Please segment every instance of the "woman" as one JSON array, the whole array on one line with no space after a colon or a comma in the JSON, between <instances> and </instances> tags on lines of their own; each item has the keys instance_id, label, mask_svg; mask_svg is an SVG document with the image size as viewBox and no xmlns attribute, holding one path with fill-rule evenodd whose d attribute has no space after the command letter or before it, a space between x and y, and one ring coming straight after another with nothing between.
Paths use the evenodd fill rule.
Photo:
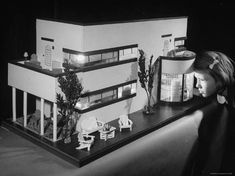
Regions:
<instances>
[{"instance_id":1,"label":"woman","mask_svg":"<svg viewBox=\"0 0 235 176\"><path fill-rule=\"evenodd\" d=\"M212 51L208 51L197 56L194 65L195 70L196 86L201 97L205 97L216 96L218 103L223 105L219 105L220 111L226 109L229 115L228 118L228 122L226 128L228 129L227 133L226 146L224 158L219 171L222 172L231 172L233 160L232 162L231 159L234 159L234 155L232 157L231 154L234 154L234 130L234 118L233 118L235 110L235 89L234 85L235 80L234 75L234 61L224 54L220 52ZM221 119L218 114L214 114L210 121L208 120L204 120L204 124L201 124L201 128L199 132L199 155L195 169L196 168L197 175L203 175L202 173L209 172L213 173L215 170L206 169L206 160L208 160L211 150L215 150L215 147L218 147L218 142L213 142L212 138L217 138L212 135L217 135L222 133L214 130L218 124L226 120ZM221 146L221 153L223 150ZM201 174L197 174L200 172Z\"/></svg>"},{"instance_id":2,"label":"woman","mask_svg":"<svg viewBox=\"0 0 235 176\"><path fill-rule=\"evenodd\" d=\"M235 107L234 96L235 96L234 91L235 93L234 86L234 69L233 65L234 61L232 60L224 54L220 52L210 51L208 51L197 57L195 61L194 67L195 69L195 76L197 80L196 88L197 87L199 91L199 92L203 97L207 97L212 95L216 93L218 94L218 101L221 103L227 103L233 107Z\"/></svg>"}]
</instances>

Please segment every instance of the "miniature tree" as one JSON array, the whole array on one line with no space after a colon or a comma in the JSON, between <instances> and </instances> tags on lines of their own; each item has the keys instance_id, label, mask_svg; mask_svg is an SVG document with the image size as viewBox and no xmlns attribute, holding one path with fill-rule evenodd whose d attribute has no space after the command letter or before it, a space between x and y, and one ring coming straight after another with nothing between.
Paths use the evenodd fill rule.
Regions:
<instances>
[{"instance_id":1,"label":"miniature tree","mask_svg":"<svg viewBox=\"0 0 235 176\"><path fill-rule=\"evenodd\" d=\"M62 124L63 128L62 138L64 139L67 137L69 137L74 133L76 126L77 121L79 117L75 110L76 103L78 102L81 96L82 90L83 92L83 87L75 72L74 72L70 70L68 62L65 62L64 67L64 71L65 75L58 78L59 86L64 94L64 96L58 93L57 94L57 103L59 107L59 112L61 116L61 120L60 121L63 125Z\"/></svg>"},{"instance_id":2,"label":"miniature tree","mask_svg":"<svg viewBox=\"0 0 235 176\"><path fill-rule=\"evenodd\" d=\"M152 91L153 87L154 72L154 68L152 64L153 54L150 58L150 60L147 70L145 66L146 59L145 54L143 50L139 50L140 56L138 61L139 67L138 75L141 86L145 91L147 95L147 104L144 109L144 113L147 114L152 114L153 112L153 110L151 104Z\"/></svg>"}]
</instances>

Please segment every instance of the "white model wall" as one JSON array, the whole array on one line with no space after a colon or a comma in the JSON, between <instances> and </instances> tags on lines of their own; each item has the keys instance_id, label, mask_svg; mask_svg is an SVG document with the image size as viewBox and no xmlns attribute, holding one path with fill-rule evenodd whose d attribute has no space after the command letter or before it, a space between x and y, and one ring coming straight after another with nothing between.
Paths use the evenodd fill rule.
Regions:
<instances>
[{"instance_id":1,"label":"white model wall","mask_svg":"<svg viewBox=\"0 0 235 176\"><path fill-rule=\"evenodd\" d=\"M127 82L132 80L136 80L137 78L137 63L135 62L130 62L132 63L123 64L110 67L108 67L96 70L86 72L82 72L77 74L79 79L80 79L85 91L93 91L98 90L109 87Z\"/></svg>"},{"instance_id":2,"label":"white model wall","mask_svg":"<svg viewBox=\"0 0 235 176\"><path fill-rule=\"evenodd\" d=\"M143 49L148 55L153 55L157 57L162 54L163 45L162 41L161 36L167 34L172 34L173 39L176 37L185 37L187 30L187 20L186 16L181 18L165 19L156 19L144 21L130 22L124 23L108 24L98 25L84 26L84 36L83 45L84 51L90 51L100 49L109 48L126 45L133 44L138 44L139 49Z\"/></svg>"},{"instance_id":3,"label":"white model wall","mask_svg":"<svg viewBox=\"0 0 235 176\"><path fill-rule=\"evenodd\" d=\"M53 56L53 60L55 60L61 62L63 61L63 55L62 48L68 48L73 50L82 51L83 49L83 26L71 24L52 21L43 20L37 19L36 24L36 52L40 61L42 61L45 46L44 45L45 42L41 40L41 37L49 38L54 40L53 44L54 46Z\"/></svg>"},{"instance_id":4,"label":"white model wall","mask_svg":"<svg viewBox=\"0 0 235 176\"><path fill-rule=\"evenodd\" d=\"M25 68L9 63L8 66L8 85L16 88L31 94L39 96L39 97L47 100L52 102L56 102L56 91L58 91L57 82L56 78L49 76L45 74L41 73Z\"/></svg>"}]
</instances>

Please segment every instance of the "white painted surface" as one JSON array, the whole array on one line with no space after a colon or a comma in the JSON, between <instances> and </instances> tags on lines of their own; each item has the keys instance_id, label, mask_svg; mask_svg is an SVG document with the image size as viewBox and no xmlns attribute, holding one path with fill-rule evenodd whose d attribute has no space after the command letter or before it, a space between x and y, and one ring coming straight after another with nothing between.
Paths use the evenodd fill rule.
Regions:
<instances>
[{"instance_id":1,"label":"white painted surface","mask_svg":"<svg viewBox=\"0 0 235 176\"><path fill-rule=\"evenodd\" d=\"M53 141L55 142L57 139L57 104L55 103L53 103Z\"/></svg>"},{"instance_id":2,"label":"white painted surface","mask_svg":"<svg viewBox=\"0 0 235 176\"><path fill-rule=\"evenodd\" d=\"M55 89L56 83L56 78L28 69L9 63L8 64L8 85L24 91L31 94L35 95L55 103L56 99L56 91L55 93L56 87Z\"/></svg>"},{"instance_id":3,"label":"white painted surface","mask_svg":"<svg viewBox=\"0 0 235 176\"><path fill-rule=\"evenodd\" d=\"M145 21L132 22L112 24L98 25L84 26L84 34L83 47L84 51L90 51L100 49L109 48L126 45L134 44L138 44L139 49L143 49L149 56L153 54L157 58L162 52L163 46L161 36L167 34L172 34L173 37L182 37L186 36L187 24L187 18L179 18L177 19L159 19L161 20L156 19Z\"/></svg>"},{"instance_id":4,"label":"white painted surface","mask_svg":"<svg viewBox=\"0 0 235 176\"><path fill-rule=\"evenodd\" d=\"M12 106L13 118L13 122L17 121L16 120L16 88L14 87L12 87Z\"/></svg>"},{"instance_id":5,"label":"white painted surface","mask_svg":"<svg viewBox=\"0 0 235 176\"><path fill-rule=\"evenodd\" d=\"M136 80L137 78L137 62L130 62L132 63L123 64L119 65L91 71L76 74L81 81L85 91L93 91L101 89L119 84L127 82L132 80Z\"/></svg>"},{"instance_id":6,"label":"white painted surface","mask_svg":"<svg viewBox=\"0 0 235 176\"><path fill-rule=\"evenodd\" d=\"M41 106L40 113L41 111L40 116L40 135L44 135L44 100L42 97L40 102Z\"/></svg>"},{"instance_id":7,"label":"white painted surface","mask_svg":"<svg viewBox=\"0 0 235 176\"><path fill-rule=\"evenodd\" d=\"M24 123L24 127L28 126L27 125L27 92L23 92L23 109Z\"/></svg>"},{"instance_id":8,"label":"white painted surface","mask_svg":"<svg viewBox=\"0 0 235 176\"><path fill-rule=\"evenodd\" d=\"M62 53L62 48L66 48L74 50L81 51L83 50L83 26L65 23L37 19L36 22L36 38L37 36L36 43L36 52L40 61L42 61L44 52L45 44L46 43L53 43L51 42L46 42L42 40L41 41L41 37L49 38L54 40L53 44L54 46L54 54L52 60L62 62L63 52Z\"/></svg>"},{"instance_id":9,"label":"white painted surface","mask_svg":"<svg viewBox=\"0 0 235 176\"><path fill-rule=\"evenodd\" d=\"M189 60L164 60L163 58L162 63L162 73L177 74L181 74L188 73L192 72L192 69L193 63L195 59L196 58Z\"/></svg>"}]
</instances>

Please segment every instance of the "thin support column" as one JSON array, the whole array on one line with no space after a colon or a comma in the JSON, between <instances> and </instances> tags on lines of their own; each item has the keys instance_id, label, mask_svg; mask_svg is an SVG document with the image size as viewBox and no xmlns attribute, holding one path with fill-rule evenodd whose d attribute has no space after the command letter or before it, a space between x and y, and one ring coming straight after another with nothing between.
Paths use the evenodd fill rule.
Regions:
<instances>
[{"instance_id":1,"label":"thin support column","mask_svg":"<svg viewBox=\"0 0 235 176\"><path fill-rule=\"evenodd\" d=\"M53 141L54 143L57 139L57 104L55 103L53 103Z\"/></svg>"},{"instance_id":2,"label":"thin support column","mask_svg":"<svg viewBox=\"0 0 235 176\"><path fill-rule=\"evenodd\" d=\"M27 125L27 92L23 92L23 109L24 123L24 127L28 126Z\"/></svg>"},{"instance_id":3,"label":"thin support column","mask_svg":"<svg viewBox=\"0 0 235 176\"><path fill-rule=\"evenodd\" d=\"M12 108L13 118L13 122L16 122L16 88L14 87L12 87Z\"/></svg>"},{"instance_id":4,"label":"thin support column","mask_svg":"<svg viewBox=\"0 0 235 176\"><path fill-rule=\"evenodd\" d=\"M44 100L45 99L41 98L41 108L40 121L40 135L44 135Z\"/></svg>"}]
</instances>

